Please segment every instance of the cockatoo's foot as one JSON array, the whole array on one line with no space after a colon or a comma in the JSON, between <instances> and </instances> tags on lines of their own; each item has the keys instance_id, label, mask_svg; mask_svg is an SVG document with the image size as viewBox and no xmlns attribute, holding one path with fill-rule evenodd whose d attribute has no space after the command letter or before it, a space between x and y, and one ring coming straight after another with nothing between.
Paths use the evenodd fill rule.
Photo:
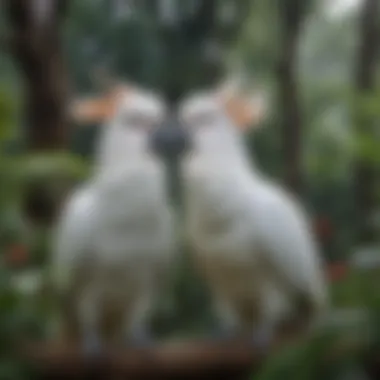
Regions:
<instances>
[{"instance_id":1,"label":"cockatoo's foot","mask_svg":"<svg viewBox=\"0 0 380 380\"><path fill-rule=\"evenodd\" d=\"M263 326L265 327L261 327L255 331L252 337L251 341L254 347L260 351L264 351L264 352L268 351L273 343L274 339L274 332L272 328L268 326Z\"/></svg>"},{"instance_id":2,"label":"cockatoo's foot","mask_svg":"<svg viewBox=\"0 0 380 380\"><path fill-rule=\"evenodd\" d=\"M99 338L93 334L88 334L84 336L83 341L83 351L86 357L90 358L91 359L96 358L96 359L100 357L101 356L103 352L103 348L101 342Z\"/></svg>"},{"instance_id":3,"label":"cockatoo's foot","mask_svg":"<svg viewBox=\"0 0 380 380\"><path fill-rule=\"evenodd\" d=\"M211 332L211 339L214 341L222 343L225 342L231 341L237 338L237 334L235 330L235 329L223 327L219 327Z\"/></svg>"}]
</instances>

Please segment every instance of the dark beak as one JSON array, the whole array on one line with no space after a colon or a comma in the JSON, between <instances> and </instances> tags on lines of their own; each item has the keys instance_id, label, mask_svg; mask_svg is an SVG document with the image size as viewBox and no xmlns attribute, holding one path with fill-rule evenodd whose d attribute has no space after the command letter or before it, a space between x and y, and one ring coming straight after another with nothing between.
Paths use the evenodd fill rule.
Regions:
<instances>
[{"instance_id":1,"label":"dark beak","mask_svg":"<svg viewBox=\"0 0 380 380\"><path fill-rule=\"evenodd\" d=\"M181 124L177 117L171 117L164 122L151 136L151 148L154 153L165 160L172 160L179 159L189 151L191 146L190 141L190 137L187 131Z\"/></svg>"}]
</instances>

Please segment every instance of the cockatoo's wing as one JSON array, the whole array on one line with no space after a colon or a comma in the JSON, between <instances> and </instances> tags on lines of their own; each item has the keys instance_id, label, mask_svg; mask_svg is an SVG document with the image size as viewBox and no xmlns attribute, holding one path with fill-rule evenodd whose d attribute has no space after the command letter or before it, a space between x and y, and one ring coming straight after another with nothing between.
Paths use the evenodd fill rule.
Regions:
<instances>
[{"instance_id":1,"label":"cockatoo's wing","mask_svg":"<svg viewBox=\"0 0 380 380\"><path fill-rule=\"evenodd\" d=\"M92 235L96 219L95 215L96 209L95 194L91 187L85 187L79 189L73 194L64 208L60 221L53 237L53 244L51 275L51 279L56 290L59 291L64 291L70 282L70 277L80 261L86 259L87 253L91 253L91 245Z\"/></svg>"},{"instance_id":2,"label":"cockatoo's wing","mask_svg":"<svg viewBox=\"0 0 380 380\"><path fill-rule=\"evenodd\" d=\"M258 236L261 248L269 265L274 269L279 278L287 284L292 290L309 298L314 305L319 308L326 306L327 298L326 287L321 258L319 254L317 245L309 228L306 216L294 200L284 192L277 188L270 185L262 189L261 200L259 204L258 231Z\"/></svg>"}]
</instances>

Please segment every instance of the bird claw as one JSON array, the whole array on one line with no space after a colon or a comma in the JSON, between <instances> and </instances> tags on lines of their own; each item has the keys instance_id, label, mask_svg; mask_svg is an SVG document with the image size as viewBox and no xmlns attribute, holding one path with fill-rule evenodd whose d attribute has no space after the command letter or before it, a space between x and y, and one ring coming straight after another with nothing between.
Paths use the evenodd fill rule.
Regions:
<instances>
[{"instance_id":1,"label":"bird claw","mask_svg":"<svg viewBox=\"0 0 380 380\"><path fill-rule=\"evenodd\" d=\"M88 335L84 337L83 346L83 351L86 357L92 359L96 359L100 357L102 355L103 351L102 345L100 341L97 337L90 335Z\"/></svg>"}]
</instances>

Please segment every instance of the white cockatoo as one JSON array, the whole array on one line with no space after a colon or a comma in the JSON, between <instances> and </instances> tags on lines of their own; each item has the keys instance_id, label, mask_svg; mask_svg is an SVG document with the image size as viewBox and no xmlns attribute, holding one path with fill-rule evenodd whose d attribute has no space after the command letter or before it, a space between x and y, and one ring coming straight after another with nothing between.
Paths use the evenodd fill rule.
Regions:
<instances>
[{"instance_id":1,"label":"white cockatoo","mask_svg":"<svg viewBox=\"0 0 380 380\"><path fill-rule=\"evenodd\" d=\"M186 226L186 234L193 251L194 262L208 285L214 300L216 309L226 333L252 333L253 342L266 345L270 343L280 323L292 317L300 317L305 322L319 321L328 303L324 276L316 244L311 234L306 216L298 203L279 186L264 177L254 165L243 141L244 129L258 125L264 113L265 103L261 97L244 95L231 86L228 91L224 89L200 93L190 96L182 102L179 113L180 118L190 137L191 150L184 162L183 170Z\"/></svg>"},{"instance_id":2,"label":"white cockatoo","mask_svg":"<svg viewBox=\"0 0 380 380\"><path fill-rule=\"evenodd\" d=\"M148 343L147 325L155 300L167 279L168 271L174 250L173 215L168 201L164 167L151 149L151 138L166 116L165 104L158 96L147 91L129 86L122 86L105 98L88 100L78 104L73 108L74 114L80 121L104 121L104 125L98 146L94 174L87 184L72 194L64 208L54 241L52 280L63 302L62 328L66 329L65 333L83 339L84 347L91 352L100 348L103 340L110 342L123 339L136 344Z\"/></svg>"}]
</instances>

